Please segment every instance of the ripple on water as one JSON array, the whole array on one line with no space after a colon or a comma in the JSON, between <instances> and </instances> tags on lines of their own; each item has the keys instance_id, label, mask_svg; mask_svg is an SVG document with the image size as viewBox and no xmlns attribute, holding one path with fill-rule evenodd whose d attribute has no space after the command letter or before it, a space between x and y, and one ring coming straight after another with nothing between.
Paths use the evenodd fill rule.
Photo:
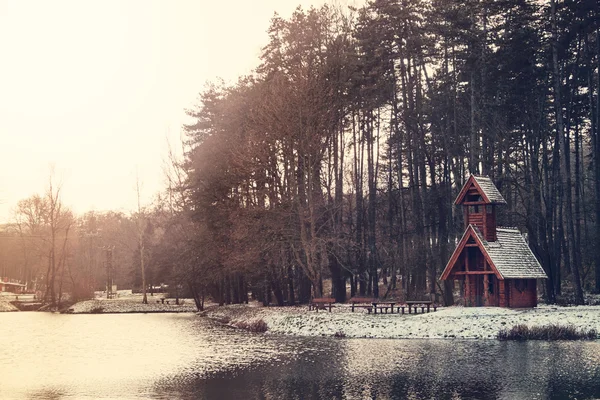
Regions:
<instances>
[{"instance_id":1,"label":"ripple on water","mask_svg":"<svg viewBox=\"0 0 600 400\"><path fill-rule=\"evenodd\" d=\"M0 313L3 350L0 354L0 385L2 398L39 398L46 399L87 398L280 399L360 398L513 399L579 398L600 397L600 342L533 342L519 343L467 340L409 340L302 338L254 334L219 326L205 319L189 314L65 315L41 313Z\"/></svg>"}]
</instances>

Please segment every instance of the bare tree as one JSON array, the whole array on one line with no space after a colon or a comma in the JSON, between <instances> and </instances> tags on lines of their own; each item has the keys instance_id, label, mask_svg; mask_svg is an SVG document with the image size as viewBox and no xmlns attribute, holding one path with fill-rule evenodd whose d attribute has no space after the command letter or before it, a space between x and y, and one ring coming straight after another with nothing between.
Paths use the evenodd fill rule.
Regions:
<instances>
[{"instance_id":1,"label":"bare tree","mask_svg":"<svg viewBox=\"0 0 600 400\"><path fill-rule=\"evenodd\" d=\"M142 279L142 290L143 298L142 300L143 304L148 304L146 289L146 274L144 256L144 250L145 252L144 243L144 238L145 224L144 211L141 206L141 202L140 185L139 178L136 173L136 184L137 206L138 206L136 220L136 224L138 236L138 243L140 260L140 264Z\"/></svg>"}]
</instances>

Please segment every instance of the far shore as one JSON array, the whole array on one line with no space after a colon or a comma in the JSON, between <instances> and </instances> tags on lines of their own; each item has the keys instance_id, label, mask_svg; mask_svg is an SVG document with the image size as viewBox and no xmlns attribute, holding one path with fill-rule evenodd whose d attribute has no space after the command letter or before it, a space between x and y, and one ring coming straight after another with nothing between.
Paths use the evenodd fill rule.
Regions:
<instances>
[{"instance_id":1,"label":"far shore","mask_svg":"<svg viewBox=\"0 0 600 400\"><path fill-rule=\"evenodd\" d=\"M97 292L94 299L80 301L68 306L61 306L61 312L69 314L97 314L130 313L191 313L198 312L193 299L180 298L178 305L175 298L167 298L164 294L160 293L152 295L148 292L147 296L148 304L142 304L142 294L134 294L128 289L127 291L120 291L116 297L107 300L105 293ZM15 300L14 296L2 296L0 299L0 312L7 311L20 311L10 302ZM31 300L24 296L20 296L19 300Z\"/></svg>"},{"instance_id":2,"label":"far shore","mask_svg":"<svg viewBox=\"0 0 600 400\"><path fill-rule=\"evenodd\" d=\"M198 312L193 299L180 298L177 305L177 299L167 297L161 293L153 295L147 293L147 304L142 303L142 294L120 293L118 297L107 299L102 293L98 293L96 299L82 301L74 304L63 312L70 314L96 314L119 313L189 313Z\"/></svg>"}]
</instances>

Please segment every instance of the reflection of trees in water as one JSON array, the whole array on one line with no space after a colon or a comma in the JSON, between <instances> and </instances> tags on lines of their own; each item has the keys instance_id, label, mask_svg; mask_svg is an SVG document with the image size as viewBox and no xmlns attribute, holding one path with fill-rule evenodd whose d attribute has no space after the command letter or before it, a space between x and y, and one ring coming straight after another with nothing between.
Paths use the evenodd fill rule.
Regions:
<instances>
[{"instance_id":1,"label":"reflection of trees in water","mask_svg":"<svg viewBox=\"0 0 600 400\"><path fill-rule=\"evenodd\" d=\"M487 362L487 355L483 353L481 359L473 358L473 349L468 347L478 343L473 341L469 342L429 340L376 340L365 343L357 342L354 351L354 376L346 378L347 382L357 382L349 393L349 398L419 399L424 398L447 399L474 398L480 399L497 398L502 386L492 377L498 373L496 366L486 369L478 367Z\"/></svg>"},{"instance_id":2,"label":"reflection of trees in water","mask_svg":"<svg viewBox=\"0 0 600 400\"><path fill-rule=\"evenodd\" d=\"M419 399L423 398L446 399L508 399L587 398L600 395L600 342L551 343L541 342L515 342L439 340L339 340L305 339L312 349L301 354L267 364L221 373L211 377L193 379L180 389L177 397L185 398L254 399ZM174 393L165 387L165 393Z\"/></svg>"},{"instance_id":3,"label":"reflection of trees in water","mask_svg":"<svg viewBox=\"0 0 600 400\"><path fill-rule=\"evenodd\" d=\"M294 338L263 336L262 343L255 343L255 347L263 347L266 355L272 348L278 348L282 354L277 357L266 356L263 360L257 360L253 364L239 367L231 366L217 373L206 374L201 372L172 377L154 385L154 390L157 394L184 399L298 399L326 398L331 399L343 398L343 381L339 378L344 376L343 363L336 360L336 355L344 353L343 347L344 341L318 338ZM230 343L223 343L222 346L237 346ZM259 337L253 334L253 338Z\"/></svg>"}]
</instances>

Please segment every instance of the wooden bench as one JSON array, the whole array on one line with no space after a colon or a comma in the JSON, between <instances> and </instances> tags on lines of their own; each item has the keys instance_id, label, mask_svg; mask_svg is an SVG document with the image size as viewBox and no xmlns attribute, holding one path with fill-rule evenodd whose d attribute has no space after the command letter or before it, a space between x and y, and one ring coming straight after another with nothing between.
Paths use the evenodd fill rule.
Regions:
<instances>
[{"instance_id":1,"label":"wooden bench","mask_svg":"<svg viewBox=\"0 0 600 400\"><path fill-rule=\"evenodd\" d=\"M318 312L319 308L324 309L328 306L329 312L331 312L333 302L334 304L335 302L335 298L315 298L310 301L309 306L309 311L313 309L314 309Z\"/></svg>"},{"instance_id":2,"label":"wooden bench","mask_svg":"<svg viewBox=\"0 0 600 400\"><path fill-rule=\"evenodd\" d=\"M364 297L354 297L350 299L351 307L351 311L354 312L355 308L363 308L367 309L368 313L371 313L373 309L373 302L377 300L376 299Z\"/></svg>"}]
</instances>

